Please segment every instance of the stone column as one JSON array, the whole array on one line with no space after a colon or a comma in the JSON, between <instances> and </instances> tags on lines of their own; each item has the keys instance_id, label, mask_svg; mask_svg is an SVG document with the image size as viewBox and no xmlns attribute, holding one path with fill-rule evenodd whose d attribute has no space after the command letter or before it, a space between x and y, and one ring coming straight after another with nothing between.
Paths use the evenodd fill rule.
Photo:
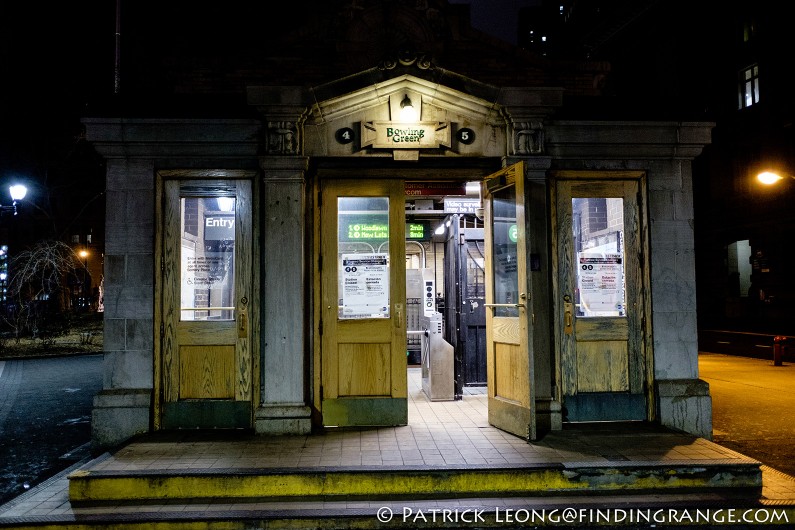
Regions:
<instances>
[{"instance_id":1,"label":"stone column","mask_svg":"<svg viewBox=\"0 0 795 530\"><path fill-rule=\"evenodd\" d=\"M301 157L283 158L262 158L263 178L261 212L262 245L261 254L261 298L262 303L261 344L261 403L255 414L256 432L274 434L305 434L311 431L310 408L307 404L306 390L308 386L306 325L305 250L305 175L307 160Z\"/></svg>"},{"instance_id":2,"label":"stone column","mask_svg":"<svg viewBox=\"0 0 795 530\"><path fill-rule=\"evenodd\" d=\"M659 418L662 424L710 439L712 435L712 404L708 384L698 378L698 340L697 333L692 181L690 159L675 159L668 162L659 162L649 170L649 212L653 250L651 254L651 274L653 309L654 366Z\"/></svg>"},{"instance_id":3,"label":"stone column","mask_svg":"<svg viewBox=\"0 0 795 530\"><path fill-rule=\"evenodd\" d=\"M264 135L261 150L260 166L263 172L263 189L260 208L262 237L262 245L260 261L262 314L261 331L261 403L255 414L255 428L258 433L281 434L305 434L311 432L311 414L308 393L310 374L308 359L309 343L307 328L309 311L306 300L306 233L305 178L308 160L302 156L305 95L300 87L272 87L248 87L248 100L264 117Z\"/></svg>"},{"instance_id":4,"label":"stone column","mask_svg":"<svg viewBox=\"0 0 795 530\"><path fill-rule=\"evenodd\" d=\"M135 435L149 431L153 378L153 327L154 293L153 255L154 209L153 162L149 160L110 159L108 163L107 174L106 253L105 258L103 390L95 397L92 418L92 443L96 448L113 446Z\"/></svg>"}]
</instances>

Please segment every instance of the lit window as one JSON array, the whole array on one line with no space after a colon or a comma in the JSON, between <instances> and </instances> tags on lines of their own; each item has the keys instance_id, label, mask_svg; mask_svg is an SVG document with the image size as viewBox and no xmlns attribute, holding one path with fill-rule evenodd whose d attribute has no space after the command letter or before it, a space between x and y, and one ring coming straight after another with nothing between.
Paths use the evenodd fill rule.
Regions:
<instances>
[{"instance_id":1,"label":"lit window","mask_svg":"<svg viewBox=\"0 0 795 530\"><path fill-rule=\"evenodd\" d=\"M740 71L738 100L739 98L739 108L746 108L758 103L760 99L759 86L759 73L757 64Z\"/></svg>"}]
</instances>

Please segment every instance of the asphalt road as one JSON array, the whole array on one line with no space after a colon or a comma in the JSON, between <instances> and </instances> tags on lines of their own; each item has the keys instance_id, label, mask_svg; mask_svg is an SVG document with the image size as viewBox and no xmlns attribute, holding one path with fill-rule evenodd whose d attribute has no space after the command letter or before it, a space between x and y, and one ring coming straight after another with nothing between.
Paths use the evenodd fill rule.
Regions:
<instances>
[{"instance_id":1,"label":"asphalt road","mask_svg":"<svg viewBox=\"0 0 795 530\"><path fill-rule=\"evenodd\" d=\"M788 475L795 476L795 363L786 361L780 366L774 366L772 360L702 352L699 356L700 377L710 384L713 410L713 441L757 460Z\"/></svg>"},{"instance_id":2,"label":"asphalt road","mask_svg":"<svg viewBox=\"0 0 795 530\"><path fill-rule=\"evenodd\" d=\"M93 397L102 387L102 355L81 355L36 359L0 361L0 504L12 498L89 455L90 417Z\"/></svg>"}]
</instances>

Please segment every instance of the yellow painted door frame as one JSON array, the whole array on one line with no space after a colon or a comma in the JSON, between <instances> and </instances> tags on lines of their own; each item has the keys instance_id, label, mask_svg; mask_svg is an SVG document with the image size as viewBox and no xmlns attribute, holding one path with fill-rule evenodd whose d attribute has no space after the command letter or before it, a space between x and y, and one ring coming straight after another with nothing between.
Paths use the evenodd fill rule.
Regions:
<instances>
[{"instance_id":1,"label":"yellow painted door frame","mask_svg":"<svg viewBox=\"0 0 795 530\"><path fill-rule=\"evenodd\" d=\"M483 184L485 213L486 283L486 333L487 355L488 411L489 422L496 427L526 439L534 439L536 435L533 359L529 338L529 301L530 297L527 272L527 254L524 175L524 164L519 162L486 177Z\"/></svg>"},{"instance_id":2,"label":"yellow painted door frame","mask_svg":"<svg viewBox=\"0 0 795 530\"><path fill-rule=\"evenodd\" d=\"M253 175L249 172L232 172L221 177L194 172L164 171L157 175L156 289L155 328L155 429L210 428L250 428L253 424L253 405L259 378L256 370L258 306L254 271L258 261L255 255L253 205Z\"/></svg>"},{"instance_id":3,"label":"yellow painted door frame","mask_svg":"<svg viewBox=\"0 0 795 530\"><path fill-rule=\"evenodd\" d=\"M638 172L588 172L571 171L555 173L553 191L553 260L557 268L553 273L553 288L555 303L555 334L560 353L557 369L558 386L564 409L564 421L615 421L652 419L653 415L651 347L648 343L650 319L648 240L645 207L645 174Z\"/></svg>"},{"instance_id":4,"label":"yellow painted door frame","mask_svg":"<svg viewBox=\"0 0 795 530\"><path fill-rule=\"evenodd\" d=\"M316 335L320 350L316 356L316 403L324 426L369 426L404 425L408 422L406 344L405 271L405 216L404 181L400 179L370 179L336 178L319 180L319 212L316 251L318 256L316 273L319 281L318 315Z\"/></svg>"}]
</instances>

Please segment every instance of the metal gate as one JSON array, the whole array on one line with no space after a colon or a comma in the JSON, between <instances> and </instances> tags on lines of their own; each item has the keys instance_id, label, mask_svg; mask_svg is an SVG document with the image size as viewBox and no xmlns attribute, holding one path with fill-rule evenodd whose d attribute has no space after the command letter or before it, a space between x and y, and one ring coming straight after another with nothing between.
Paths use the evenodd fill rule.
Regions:
<instances>
[{"instance_id":1,"label":"metal gate","mask_svg":"<svg viewBox=\"0 0 795 530\"><path fill-rule=\"evenodd\" d=\"M446 232L444 266L445 298L444 314L445 318L445 339L453 345L455 353L455 365L456 397L460 397L464 392L464 388L486 386L485 283L483 226L475 216L454 214L450 216L451 222Z\"/></svg>"}]
</instances>

